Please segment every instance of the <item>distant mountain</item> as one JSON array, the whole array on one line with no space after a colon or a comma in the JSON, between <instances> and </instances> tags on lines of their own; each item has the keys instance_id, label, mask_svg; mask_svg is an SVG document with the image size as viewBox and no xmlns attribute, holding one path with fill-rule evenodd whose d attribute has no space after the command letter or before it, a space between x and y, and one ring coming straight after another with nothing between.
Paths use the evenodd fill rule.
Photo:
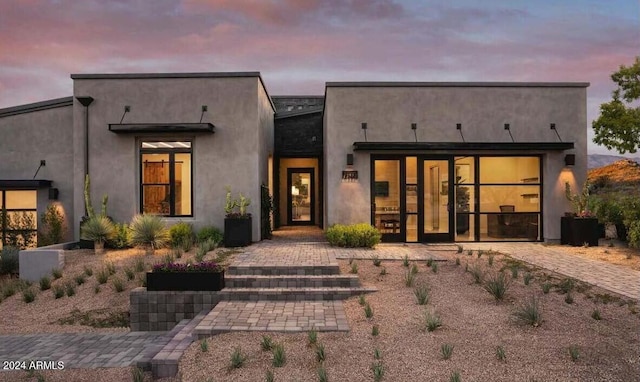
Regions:
<instances>
[{"instance_id":1,"label":"distant mountain","mask_svg":"<svg viewBox=\"0 0 640 382\"><path fill-rule=\"evenodd\" d=\"M619 191L631 187L632 190L636 192L640 189L640 163L630 159L625 158L608 165L601 167L588 170L588 180L593 184L599 187L614 188Z\"/></svg>"},{"instance_id":2,"label":"distant mountain","mask_svg":"<svg viewBox=\"0 0 640 382\"><path fill-rule=\"evenodd\" d=\"M626 159L630 159L640 163L640 158L636 157L628 157L630 158L619 156L614 155L592 154L588 154L588 169L592 169L601 167L606 166L620 160Z\"/></svg>"}]
</instances>

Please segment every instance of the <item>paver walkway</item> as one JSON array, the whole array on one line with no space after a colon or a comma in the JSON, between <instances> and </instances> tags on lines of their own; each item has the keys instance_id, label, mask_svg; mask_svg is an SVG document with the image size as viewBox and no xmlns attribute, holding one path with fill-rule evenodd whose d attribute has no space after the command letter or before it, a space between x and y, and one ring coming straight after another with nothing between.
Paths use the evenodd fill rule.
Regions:
<instances>
[{"instance_id":1,"label":"paver walkway","mask_svg":"<svg viewBox=\"0 0 640 382\"><path fill-rule=\"evenodd\" d=\"M7 361L27 361L34 360L63 361L66 368L126 367L134 364L143 357L146 349L150 346L168 343L170 339L165 332L130 332L126 333L69 333L14 335L0 335L0 360Z\"/></svg>"},{"instance_id":2,"label":"paver walkway","mask_svg":"<svg viewBox=\"0 0 640 382\"><path fill-rule=\"evenodd\" d=\"M551 271L556 272L634 299L640 299L640 272L620 265L612 264L601 261L583 258L566 252L560 247L547 246L537 243L461 243L465 250L493 250L508 254L514 258Z\"/></svg>"}]
</instances>

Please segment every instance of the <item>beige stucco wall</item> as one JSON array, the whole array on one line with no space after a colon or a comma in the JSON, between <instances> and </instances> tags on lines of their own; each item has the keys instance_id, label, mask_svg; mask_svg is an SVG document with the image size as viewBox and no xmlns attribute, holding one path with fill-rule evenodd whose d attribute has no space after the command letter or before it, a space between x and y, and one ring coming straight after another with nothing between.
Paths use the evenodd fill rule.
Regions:
<instances>
[{"instance_id":1,"label":"beige stucco wall","mask_svg":"<svg viewBox=\"0 0 640 382\"><path fill-rule=\"evenodd\" d=\"M65 215L67 227L72 227L71 219L74 211L73 196L73 161L74 149L72 135L72 106L63 106L49 109L33 111L26 113L0 117L0 179L29 180L33 178L40 164L40 160L45 160L47 165L39 169L36 179L53 180L52 187L59 188L59 199L55 202ZM39 189L37 198L38 220L50 202L48 198L48 189ZM68 229L66 240L70 240L73 236L73 229Z\"/></svg>"},{"instance_id":2,"label":"beige stucco wall","mask_svg":"<svg viewBox=\"0 0 640 382\"><path fill-rule=\"evenodd\" d=\"M325 156L325 224L370 222L370 152L355 152L354 167L360 173L357 183L342 183L340 174L345 165L346 154L353 152L352 143L364 140L361 123L366 121L368 142L384 142L391 141L414 142L411 123L417 123L417 137L420 142L462 142L455 123L462 123L464 136L467 142L511 142L509 135L503 125L509 122L515 142L557 142L558 138L549 127L554 122L564 142L575 142L575 149L567 152L552 152L502 153L507 154L543 154L544 240L560 240L560 216L571 207L564 197L564 182L569 181L581 186L586 178L587 152L586 90L585 86L524 86L516 84L508 86L441 86L381 87L333 86L329 84L326 89L324 122ZM566 153L576 153L576 165L569 169L565 168L563 159Z\"/></svg>"},{"instance_id":3,"label":"beige stucco wall","mask_svg":"<svg viewBox=\"0 0 640 382\"><path fill-rule=\"evenodd\" d=\"M319 188L320 182L319 183L320 175L318 169L318 160L314 158L280 158L279 177L280 181L279 188L279 200L277 204L280 220L279 224L283 226L287 225L287 183L288 185L287 173L289 168L314 168L314 186L315 200L314 207L315 209L314 224L319 224L321 211L320 206Z\"/></svg>"},{"instance_id":4,"label":"beige stucco wall","mask_svg":"<svg viewBox=\"0 0 640 382\"><path fill-rule=\"evenodd\" d=\"M268 180L268 153L272 150L273 114L258 76L242 77L162 78L74 78L74 96L93 96L94 102L89 106L90 120L89 168L93 201L97 208L103 194L109 195L109 215L118 221L129 221L140 209L139 140L144 139L191 139L193 150L193 218L166 218L171 223L181 220L193 223L196 229L209 223L223 229L225 188L228 184L236 197L239 191L253 200L247 211L253 215L253 240L260 240L260 183ZM215 134L204 133L192 134L114 134L108 130L108 123L119 123L126 105L130 105L131 111L125 115L123 123L196 123L200 120L202 104L209 107L201 121L215 124ZM74 186L78 192L73 203L77 211L83 211L82 189L84 174L84 107L75 100L73 144L80 154L76 158L74 169ZM80 212L75 218L77 225L82 216Z\"/></svg>"}]
</instances>

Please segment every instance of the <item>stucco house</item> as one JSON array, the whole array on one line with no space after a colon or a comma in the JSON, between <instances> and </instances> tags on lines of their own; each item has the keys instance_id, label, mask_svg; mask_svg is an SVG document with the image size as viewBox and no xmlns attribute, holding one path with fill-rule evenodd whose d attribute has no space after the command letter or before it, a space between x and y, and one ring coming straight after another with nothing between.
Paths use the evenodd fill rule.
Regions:
<instances>
[{"instance_id":1,"label":"stucco house","mask_svg":"<svg viewBox=\"0 0 640 382\"><path fill-rule=\"evenodd\" d=\"M576 187L586 180L587 152L586 83L533 83L329 82L320 96L270 96L259 72L216 73L72 74L74 96L0 109L0 206L2 210L2 239L17 231L12 219L19 215L36 219L53 202L64 215L69 228L68 240L77 240L84 211L83 187L85 175L90 174L92 195L97 202L105 193L109 197L108 214L116 221L127 222L137 213L161 214L168 222L188 221L197 228L209 224L223 227L225 186L252 199L248 212L259 218L261 186L268 187L275 201L274 227L309 224L325 228L333 224L369 222L382 232L384 241L417 242L512 241L559 241L561 216L571 208L564 195L565 181ZM253 240L260 240L261 219L253 218Z\"/></svg>"}]
</instances>

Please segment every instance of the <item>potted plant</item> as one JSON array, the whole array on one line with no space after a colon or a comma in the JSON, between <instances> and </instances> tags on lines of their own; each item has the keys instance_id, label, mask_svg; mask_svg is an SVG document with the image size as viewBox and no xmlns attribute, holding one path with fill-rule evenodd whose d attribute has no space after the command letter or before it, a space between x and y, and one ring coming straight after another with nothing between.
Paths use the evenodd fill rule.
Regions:
<instances>
[{"instance_id":1,"label":"potted plant","mask_svg":"<svg viewBox=\"0 0 640 382\"><path fill-rule=\"evenodd\" d=\"M147 273L147 291L218 291L224 288L224 268L219 264L215 262L202 262L191 264L169 262L154 265L152 271Z\"/></svg>"},{"instance_id":2,"label":"potted plant","mask_svg":"<svg viewBox=\"0 0 640 382\"><path fill-rule=\"evenodd\" d=\"M115 235L115 228L110 219L102 215L93 215L81 225L81 238L85 240L92 241L93 243L95 254L100 254L104 252L104 243L108 240L112 239Z\"/></svg>"},{"instance_id":3,"label":"potted plant","mask_svg":"<svg viewBox=\"0 0 640 382\"><path fill-rule=\"evenodd\" d=\"M567 181L565 184L565 196L572 204L574 211L571 213L567 213L561 219L561 243L576 246L586 245L593 246L598 246L598 220L592 212L588 208L590 200L589 186L586 181L583 186L581 194L572 194L570 185Z\"/></svg>"},{"instance_id":4,"label":"potted plant","mask_svg":"<svg viewBox=\"0 0 640 382\"><path fill-rule=\"evenodd\" d=\"M224 236L224 245L227 247L237 247L250 245L252 241L252 221L251 214L246 212L247 207L251 204L251 200L240 193L238 200L232 197L231 189L227 187L225 207Z\"/></svg>"}]
</instances>

